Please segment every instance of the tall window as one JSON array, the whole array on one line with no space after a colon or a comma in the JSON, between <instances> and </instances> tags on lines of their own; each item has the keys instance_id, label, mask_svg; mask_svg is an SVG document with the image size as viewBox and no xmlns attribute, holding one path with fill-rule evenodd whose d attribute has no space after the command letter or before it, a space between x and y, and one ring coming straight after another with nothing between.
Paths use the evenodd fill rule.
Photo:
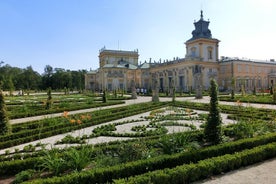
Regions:
<instances>
[{"instance_id":1,"label":"tall window","mask_svg":"<svg viewBox=\"0 0 276 184\"><path fill-rule=\"evenodd\" d=\"M242 66L240 65L238 65L238 72L242 72Z\"/></svg>"},{"instance_id":2,"label":"tall window","mask_svg":"<svg viewBox=\"0 0 276 184\"><path fill-rule=\"evenodd\" d=\"M191 55L192 57L196 57L196 47L192 47L191 50Z\"/></svg>"},{"instance_id":3,"label":"tall window","mask_svg":"<svg viewBox=\"0 0 276 184\"><path fill-rule=\"evenodd\" d=\"M183 81L184 77L183 76L179 76L179 86L181 90L184 89L184 79Z\"/></svg>"},{"instance_id":4,"label":"tall window","mask_svg":"<svg viewBox=\"0 0 276 184\"><path fill-rule=\"evenodd\" d=\"M212 47L208 47L208 59L211 60L213 59L213 51Z\"/></svg>"},{"instance_id":5,"label":"tall window","mask_svg":"<svg viewBox=\"0 0 276 184\"><path fill-rule=\"evenodd\" d=\"M161 78L159 79L160 87L161 92L163 92L163 78Z\"/></svg>"},{"instance_id":6,"label":"tall window","mask_svg":"<svg viewBox=\"0 0 276 184\"><path fill-rule=\"evenodd\" d=\"M259 77L258 82L258 87L261 88L261 79Z\"/></svg>"}]
</instances>

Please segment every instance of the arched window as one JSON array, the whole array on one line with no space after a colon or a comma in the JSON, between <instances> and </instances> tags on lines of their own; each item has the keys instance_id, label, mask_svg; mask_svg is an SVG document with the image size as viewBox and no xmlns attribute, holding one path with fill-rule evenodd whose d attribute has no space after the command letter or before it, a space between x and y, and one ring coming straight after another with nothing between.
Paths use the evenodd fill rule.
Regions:
<instances>
[{"instance_id":1,"label":"arched window","mask_svg":"<svg viewBox=\"0 0 276 184\"><path fill-rule=\"evenodd\" d=\"M191 50L191 57L196 57L196 47L192 47L190 50Z\"/></svg>"}]
</instances>

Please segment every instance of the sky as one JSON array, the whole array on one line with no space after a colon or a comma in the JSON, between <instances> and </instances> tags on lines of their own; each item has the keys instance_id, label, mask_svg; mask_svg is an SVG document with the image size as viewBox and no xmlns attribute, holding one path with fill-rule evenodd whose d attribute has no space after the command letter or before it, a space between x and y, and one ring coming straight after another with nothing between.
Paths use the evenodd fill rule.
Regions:
<instances>
[{"instance_id":1,"label":"sky","mask_svg":"<svg viewBox=\"0 0 276 184\"><path fill-rule=\"evenodd\" d=\"M139 59L142 63L150 58L157 61L167 59L171 60L175 57L184 58L186 53L185 42L192 37L191 33L194 29L194 20L198 21L200 17L200 10L203 10L204 19L210 21L209 27L213 38L220 39L219 50L219 55L223 56L265 60L276 59L276 13L272 12L276 10L276 1L272 0L135 0L17 0L0 0L0 61L15 67L24 68L31 66L36 71L42 74L46 65L50 65L54 68L60 68L72 70L93 70L99 67L98 55L100 48L126 50L139 50Z\"/></svg>"}]
</instances>

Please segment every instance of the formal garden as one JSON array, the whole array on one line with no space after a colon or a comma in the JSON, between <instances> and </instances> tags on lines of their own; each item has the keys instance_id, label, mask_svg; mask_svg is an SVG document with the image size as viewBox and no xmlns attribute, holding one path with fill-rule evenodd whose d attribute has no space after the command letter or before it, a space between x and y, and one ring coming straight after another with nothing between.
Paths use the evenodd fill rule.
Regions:
<instances>
[{"instance_id":1,"label":"formal garden","mask_svg":"<svg viewBox=\"0 0 276 184\"><path fill-rule=\"evenodd\" d=\"M110 94L97 95L93 94L55 94L48 90L48 94L33 96L8 97L1 95L1 102L0 169L0 181L10 177L13 183L150 183L188 183L253 164L276 156L276 110L261 108L257 109L250 106L244 106L238 101L230 105L223 105L218 103L217 87L214 80L210 92L210 103L203 103L191 102L184 99L177 100L173 97L169 99L152 102L150 101L141 103L137 100L134 104L124 105L125 101L131 100L126 95ZM50 114L59 113L58 117L50 117L23 123L13 124L8 122L16 118ZM73 114L72 110L94 108L89 112Z\"/></svg>"}]
</instances>

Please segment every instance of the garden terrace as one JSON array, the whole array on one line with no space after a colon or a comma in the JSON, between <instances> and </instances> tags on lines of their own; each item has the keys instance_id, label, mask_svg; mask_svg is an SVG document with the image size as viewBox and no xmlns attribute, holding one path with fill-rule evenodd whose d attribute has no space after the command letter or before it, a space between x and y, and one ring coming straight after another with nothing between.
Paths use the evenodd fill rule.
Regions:
<instances>
[{"instance_id":1,"label":"garden terrace","mask_svg":"<svg viewBox=\"0 0 276 184\"><path fill-rule=\"evenodd\" d=\"M124 106L122 107L114 108L99 110L89 113L74 115L70 116L65 113L63 116L56 118L50 118L37 121L20 124L12 125L13 129L13 133L9 135L0 136L0 149L10 147L24 143L29 142L56 135L81 129L87 127L118 119L126 117L132 115L162 107L167 103L144 103L139 105ZM81 123L76 122L80 120Z\"/></svg>"},{"instance_id":2,"label":"garden terrace","mask_svg":"<svg viewBox=\"0 0 276 184\"><path fill-rule=\"evenodd\" d=\"M101 110L88 113L75 115L65 114L61 117L26 123L19 125L13 125L14 130L21 132L29 131L26 137L31 136L33 132L37 135L50 135L59 129L63 131L62 126L68 133L61 135L55 142L56 146L64 149L55 149L48 151L44 149L47 145L42 142L42 137L31 144L25 144L24 149L13 148L6 149L0 157L1 162L0 166L1 176L12 176L18 173L17 178L23 175L22 171L26 171L29 176L35 180L29 181L35 183L70 183L92 181L96 183L111 182L115 179L122 179L115 182L126 182L126 179L137 174L149 181L147 173L150 171L159 173L161 169L173 169L167 173L169 179L171 172L182 173L177 169L188 163L197 164L205 161L212 157L223 157L227 154L235 156L235 152L249 154L244 149L261 150L258 154L269 149L274 150L274 145L265 146L275 141L275 111L267 109L257 109L250 107L220 105L224 124L224 143L216 146L206 146L202 132L209 108L208 104L176 101L175 103L170 102L137 104L129 106ZM77 170L71 169L72 160L66 160L73 154L82 158L86 158L84 166ZM46 158L57 161L61 158L70 164L62 163L66 168L44 168ZM104 143L93 146L89 145L91 141L100 138L111 140L113 138L126 138L129 140ZM16 138L3 136L0 141L4 143ZM49 179L36 179L48 173ZM200 180L206 176L190 176ZM265 159L270 158L274 154L260 158ZM84 154L89 150L88 158ZM217 170L226 171L218 167ZM218 174L212 170L211 174ZM186 181L195 181L187 178ZM228 120L230 125L225 125ZM75 145L75 148L67 148ZM37 176L31 172L38 173ZM23 136L18 134L18 138ZM257 159L253 162L261 161ZM52 128L53 124L57 126ZM59 165L59 162L54 164Z\"/></svg>"},{"instance_id":3,"label":"garden terrace","mask_svg":"<svg viewBox=\"0 0 276 184\"><path fill-rule=\"evenodd\" d=\"M49 114L82 109L93 108L121 104L125 103L121 100L127 99L121 97L113 98L110 97L108 103L103 103L100 97L94 96L96 97L79 94L75 94L71 95L52 95L52 105L50 109L46 109L46 102L47 96L43 95L35 96L26 96L22 97L20 96L12 97L8 97L6 101L8 113L10 119L20 118L33 116Z\"/></svg>"},{"instance_id":4,"label":"garden terrace","mask_svg":"<svg viewBox=\"0 0 276 184\"><path fill-rule=\"evenodd\" d=\"M267 94L260 94L260 93L256 95L248 94L243 96L241 95L235 95L234 99L230 98L232 97L228 95L226 96L219 96L219 100L221 101L236 102L237 104L240 103L249 103L266 104L275 104L275 102L273 100L273 95Z\"/></svg>"}]
</instances>

